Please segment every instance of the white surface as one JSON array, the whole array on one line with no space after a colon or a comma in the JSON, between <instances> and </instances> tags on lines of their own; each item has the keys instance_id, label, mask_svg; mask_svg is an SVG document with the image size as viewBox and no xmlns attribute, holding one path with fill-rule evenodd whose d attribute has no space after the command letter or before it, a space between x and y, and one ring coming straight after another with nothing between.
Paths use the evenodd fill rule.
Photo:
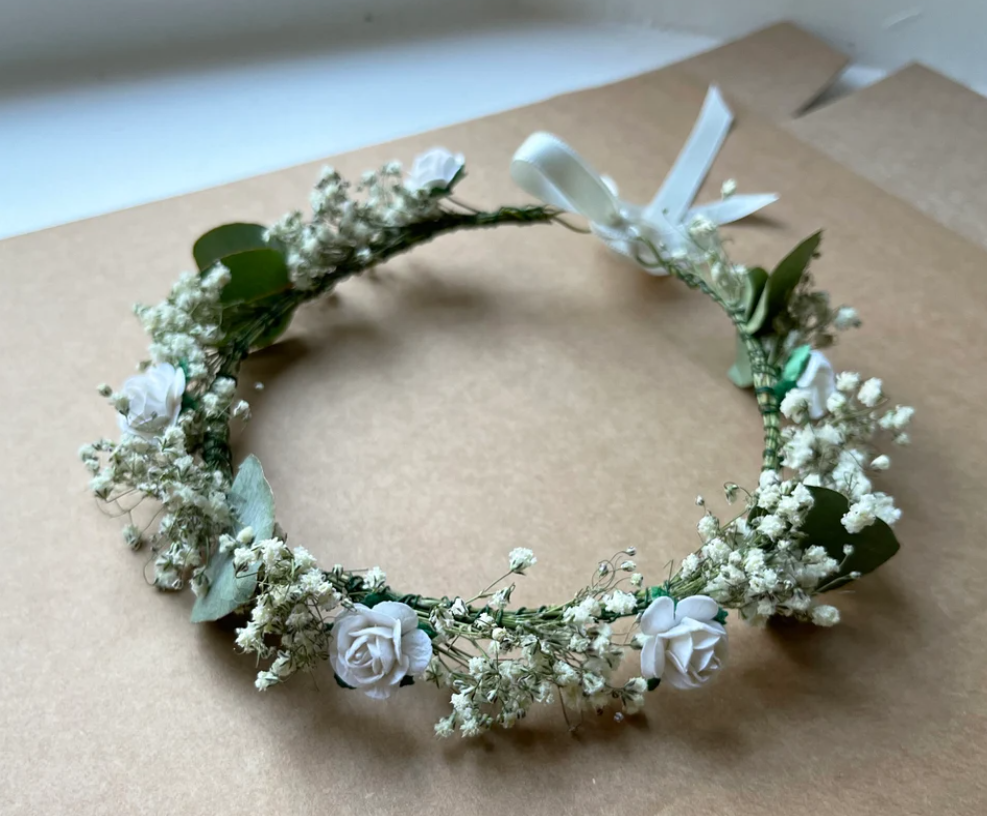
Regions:
<instances>
[{"instance_id":1,"label":"white surface","mask_svg":"<svg viewBox=\"0 0 987 816\"><path fill-rule=\"evenodd\" d=\"M568 90L605 83L667 64L715 45L709 37L674 34L638 27L520 23L414 40L365 43L358 48L223 67L189 66L185 71L33 91L0 99L0 238L202 188L531 102Z\"/></svg>"},{"instance_id":2,"label":"white surface","mask_svg":"<svg viewBox=\"0 0 987 816\"><path fill-rule=\"evenodd\" d=\"M557 20L616 21L693 31L717 38L731 39L775 21L790 20L850 55L855 62L892 71L911 61L920 61L982 93L987 95L987 51L983 45L987 31L987 3L983 0L696 0L687 3L682 0L515 0L516 8Z\"/></svg>"}]
</instances>

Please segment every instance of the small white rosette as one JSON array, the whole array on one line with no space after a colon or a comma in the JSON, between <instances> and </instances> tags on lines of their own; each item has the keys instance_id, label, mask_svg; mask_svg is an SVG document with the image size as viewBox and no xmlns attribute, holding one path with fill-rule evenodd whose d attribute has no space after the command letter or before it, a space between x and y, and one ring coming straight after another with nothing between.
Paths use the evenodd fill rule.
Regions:
<instances>
[{"instance_id":1,"label":"small white rosette","mask_svg":"<svg viewBox=\"0 0 987 816\"><path fill-rule=\"evenodd\" d=\"M415 158L406 180L406 186L411 189L418 189L428 191L448 191L458 179L465 166L465 156L461 153L453 153L443 147L437 147L420 154Z\"/></svg>"},{"instance_id":2,"label":"small white rosette","mask_svg":"<svg viewBox=\"0 0 987 816\"><path fill-rule=\"evenodd\" d=\"M725 627L715 620L719 612L718 603L708 596L697 595L685 598L676 604L670 597L664 596L653 601L641 616L640 627L644 640L641 656L642 675L646 678L663 680L675 688L694 689L705 683L724 665L727 652L727 636Z\"/></svg>"},{"instance_id":3,"label":"small white rosette","mask_svg":"<svg viewBox=\"0 0 987 816\"><path fill-rule=\"evenodd\" d=\"M187 379L183 370L168 363L162 363L148 368L145 372L127 379L120 392L127 398L127 412L119 414L118 421L121 432L152 440L177 423Z\"/></svg>"},{"instance_id":4,"label":"small white rosette","mask_svg":"<svg viewBox=\"0 0 987 816\"><path fill-rule=\"evenodd\" d=\"M376 699L388 698L405 677L422 674L432 657L432 644L428 635L418 628L418 617L411 607L401 602L383 601L371 608L360 603L336 617L329 648L330 663L340 681Z\"/></svg>"}]
</instances>

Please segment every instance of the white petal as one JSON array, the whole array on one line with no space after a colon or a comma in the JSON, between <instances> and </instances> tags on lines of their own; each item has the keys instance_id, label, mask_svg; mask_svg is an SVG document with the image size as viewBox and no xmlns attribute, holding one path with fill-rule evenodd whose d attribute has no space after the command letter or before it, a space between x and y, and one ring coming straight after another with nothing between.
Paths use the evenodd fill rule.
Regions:
<instances>
[{"instance_id":1,"label":"white petal","mask_svg":"<svg viewBox=\"0 0 987 816\"><path fill-rule=\"evenodd\" d=\"M666 651L673 662L685 671L688 667L693 655L693 647L691 635L684 635L673 638L669 641Z\"/></svg>"},{"instance_id":2,"label":"white petal","mask_svg":"<svg viewBox=\"0 0 987 816\"><path fill-rule=\"evenodd\" d=\"M725 631L717 631L723 629L717 624L707 624L700 622L695 622L693 632L693 640L694 648L701 649L712 648L716 643L725 638Z\"/></svg>"},{"instance_id":3,"label":"white petal","mask_svg":"<svg viewBox=\"0 0 987 816\"><path fill-rule=\"evenodd\" d=\"M421 674L427 667L433 652L431 640L424 631L416 629L403 637L402 644L402 651L409 661L407 673L413 675Z\"/></svg>"},{"instance_id":4,"label":"white petal","mask_svg":"<svg viewBox=\"0 0 987 816\"><path fill-rule=\"evenodd\" d=\"M714 652L711 650L695 651L692 663L692 667L697 673L701 673L706 670L714 656Z\"/></svg>"},{"instance_id":5,"label":"white petal","mask_svg":"<svg viewBox=\"0 0 987 816\"><path fill-rule=\"evenodd\" d=\"M660 638L652 637L647 640L641 652L641 667L642 675L646 678L662 678L665 667L664 641Z\"/></svg>"},{"instance_id":6,"label":"white petal","mask_svg":"<svg viewBox=\"0 0 987 816\"><path fill-rule=\"evenodd\" d=\"M680 621L686 617L701 621L713 620L719 611L719 606L711 597L700 595L695 595L686 598L679 602L675 610L676 621Z\"/></svg>"},{"instance_id":7,"label":"white petal","mask_svg":"<svg viewBox=\"0 0 987 816\"><path fill-rule=\"evenodd\" d=\"M676 671L666 673L666 680L668 684L675 688L686 690L698 688L701 684L687 674Z\"/></svg>"},{"instance_id":8,"label":"white petal","mask_svg":"<svg viewBox=\"0 0 987 816\"><path fill-rule=\"evenodd\" d=\"M675 623L674 602L670 597L662 596L652 602L642 615L640 623L640 629L645 634L654 635L664 632L673 627Z\"/></svg>"},{"instance_id":9,"label":"white petal","mask_svg":"<svg viewBox=\"0 0 987 816\"><path fill-rule=\"evenodd\" d=\"M836 378L831 364L823 353L817 351L812 351L806 367L803 373L797 381L798 388L808 389L811 395L809 409L809 414L812 419L820 419L826 412L826 403L830 395L836 391Z\"/></svg>"},{"instance_id":10,"label":"white petal","mask_svg":"<svg viewBox=\"0 0 987 816\"><path fill-rule=\"evenodd\" d=\"M418 617L414 610L408 605L403 603L392 601L384 601L379 603L373 608L373 612L388 616L393 619L400 621L401 625L401 632L406 633L417 629L418 624Z\"/></svg>"}]
</instances>

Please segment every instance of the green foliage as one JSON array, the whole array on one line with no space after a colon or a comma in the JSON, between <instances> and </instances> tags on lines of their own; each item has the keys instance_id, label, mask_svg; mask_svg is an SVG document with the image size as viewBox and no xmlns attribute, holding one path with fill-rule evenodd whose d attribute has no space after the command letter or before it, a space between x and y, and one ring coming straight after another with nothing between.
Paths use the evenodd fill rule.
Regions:
<instances>
[{"instance_id":1,"label":"green foliage","mask_svg":"<svg viewBox=\"0 0 987 816\"><path fill-rule=\"evenodd\" d=\"M292 286L283 247L279 242L265 240L266 227L257 224L231 223L214 228L199 238L193 246L193 256L201 272L205 272L219 261L230 270L231 278L221 293L221 302L225 306L222 326L227 336L235 333L279 302L279 296ZM252 344L252 348L261 348L271 344L287 329L293 315L289 312L268 327Z\"/></svg>"},{"instance_id":2,"label":"green foliage","mask_svg":"<svg viewBox=\"0 0 987 816\"><path fill-rule=\"evenodd\" d=\"M670 597L670 594L666 586L651 586L646 589L645 600L650 603L659 597Z\"/></svg>"},{"instance_id":3,"label":"green foliage","mask_svg":"<svg viewBox=\"0 0 987 816\"><path fill-rule=\"evenodd\" d=\"M266 229L263 225L247 223L231 223L219 226L203 234L193 245L192 253L200 272L204 272L217 263L232 255L259 249L267 249L272 247L265 238Z\"/></svg>"},{"instance_id":4,"label":"green foliage","mask_svg":"<svg viewBox=\"0 0 987 816\"><path fill-rule=\"evenodd\" d=\"M280 294L290 288L289 272L284 255L276 249L266 248L247 251L225 257L221 260L231 273L231 279L224 288L221 294L221 302L225 305L230 306L247 303L255 303L263 299Z\"/></svg>"},{"instance_id":5,"label":"green foliage","mask_svg":"<svg viewBox=\"0 0 987 816\"><path fill-rule=\"evenodd\" d=\"M334 672L333 676L336 683L339 687L344 689L353 690L354 687L351 686L344 681Z\"/></svg>"},{"instance_id":6,"label":"green foliage","mask_svg":"<svg viewBox=\"0 0 987 816\"><path fill-rule=\"evenodd\" d=\"M433 627L426 621L419 621L418 625L418 629L425 632L429 638L434 640L437 636L437 633Z\"/></svg>"},{"instance_id":7,"label":"green foliage","mask_svg":"<svg viewBox=\"0 0 987 816\"><path fill-rule=\"evenodd\" d=\"M369 608L371 608L384 601L388 600L387 594L382 592L368 593L362 600L361 603Z\"/></svg>"},{"instance_id":8,"label":"green foliage","mask_svg":"<svg viewBox=\"0 0 987 816\"><path fill-rule=\"evenodd\" d=\"M656 690L660 684L660 678L653 678L655 677L647 679L647 690L652 691Z\"/></svg>"},{"instance_id":9,"label":"green foliage","mask_svg":"<svg viewBox=\"0 0 987 816\"><path fill-rule=\"evenodd\" d=\"M219 552L218 546L210 558L205 570L209 583L208 591L196 598L191 617L192 622L214 621L226 616L250 600L256 589L256 565L251 565L243 572L239 573L234 569L232 552ZM229 502L240 529L252 526L256 540L271 538L273 534L275 509L273 494L257 457L251 455L246 458L240 467L228 496Z\"/></svg>"},{"instance_id":10,"label":"green foliage","mask_svg":"<svg viewBox=\"0 0 987 816\"><path fill-rule=\"evenodd\" d=\"M736 359L734 363L728 371L728 377L738 388L749 388L753 386L753 372L748 350L738 333L736 343Z\"/></svg>"},{"instance_id":11,"label":"green foliage","mask_svg":"<svg viewBox=\"0 0 987 816\"><path fill-rule=\"evenodd\" d=\"M809 345L802 345L793 350L786 361L778 381L775 386L775 395L780 402L790 390L796 387L799 378L805 370L808 364L812 349Z\"/></svg>"},{"instance_id":12,"label":"green foliage","mask_svg":"<svg viewBox=\"0 0 987 816\"><path fill-rule=\"evenodd\" d=\"M726 623L728 615L728 610L721 607L714 618L714 621L722 625Z\"/></svg>"},{"instance_id":13,"label":"green foliage","mask_svg":"<svg viewBox=\"0 0 987 816\"><path fill-rule=\"evenodd\" d=\"M893 556L899 550L899 544L891 528L884 522L879 520L855 534L848 533L840 521L849 509L849 500L839 492L819 487L810 487L814 502L807 515L802 529L807 535L805 546L818 545L824 547L831 557L843 563L837 575L824 579L831 590L843 584L849 579L851 571L865 574L874 570ZM843 548L847 544L853 545L853 553L846 557Z\"/></svg>"},{"instance_id":14,"label":"green foliage","mask_svg":"<svg viewBox=\"0 0 987 816\"><path fill-rule=\"evenodd\" d=\"M774 319L785 310L789 299L801 280L813 257L816 257L822 234L817 232L801 243L779 263L764 284L756 305L751 313L746 326L747 332L758 335L771 333Z\"/></svg>"},{"instance_id":15,"label":"green foliage","mask_svg":"<svg viewBox=\"0 0 987 816\"><path fill-rule=\"evenodd\" d=\"M746 319L750 319L760 299L761 295L768 280L769 276L766 270L761 267L748 268L744 291L745 313Z\"/></svg>"}]
</instances>

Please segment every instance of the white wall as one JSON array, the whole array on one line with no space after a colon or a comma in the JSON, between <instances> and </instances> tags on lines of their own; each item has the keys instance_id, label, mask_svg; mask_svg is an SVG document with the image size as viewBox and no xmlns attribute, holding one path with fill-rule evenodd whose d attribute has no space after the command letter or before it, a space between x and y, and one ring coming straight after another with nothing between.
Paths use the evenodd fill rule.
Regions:
<instances>
[{"instance_id":1,"label":"white wall","mask_svg":"<svg viewBox=\"0 0 987 816\"><path fill-rule=\"evenodd\" d=\"M545 16L636 22L662 27L677 27L717 37L731 38L769 23L785 19L794 21L850 54L857 63L893 70L910 61L920 60L940 71L983 92L987 91L987 0L518 0L518 7Z\"/></svg>"},{"instance_id":2,"label":"white wall","mask_svg":"<svg viewBox=\"0 0 987 816\"><path fill-rule=\"evenodd\" d=\"M734 37L772 21L790 18L850 53L858 63L892 69L917 58L965 83L987 89L987 0L0 0L0 77L5 85L54 61L69 65L81 62L121 63L129 59L182 60L186 53L223 52L246 38L263 47L327 37L334 41L388 30L396 37L436 25L469 29L472 17L506 16L521 11L541 17L609 20L689 30L719 38Z\"/></svg>"},{"instance_id":3,"label":"white wall","mask_svg":"<svg viewBox=\"0 0 987 816\"><path fill-rule=\"evenodd\" d=\"M506 4L492 0L0 0L0 82L9 86L31 74L59 69L70 74L75 66L167 65L190 57L198 61L213 54L220 60L238 52L254 53L291 49L294 45L343 44L362 37L377 38L385 31L400 35L433 27L468 26L470 19L480 15L487 18Z\"/></svg>"}]
</instances>

